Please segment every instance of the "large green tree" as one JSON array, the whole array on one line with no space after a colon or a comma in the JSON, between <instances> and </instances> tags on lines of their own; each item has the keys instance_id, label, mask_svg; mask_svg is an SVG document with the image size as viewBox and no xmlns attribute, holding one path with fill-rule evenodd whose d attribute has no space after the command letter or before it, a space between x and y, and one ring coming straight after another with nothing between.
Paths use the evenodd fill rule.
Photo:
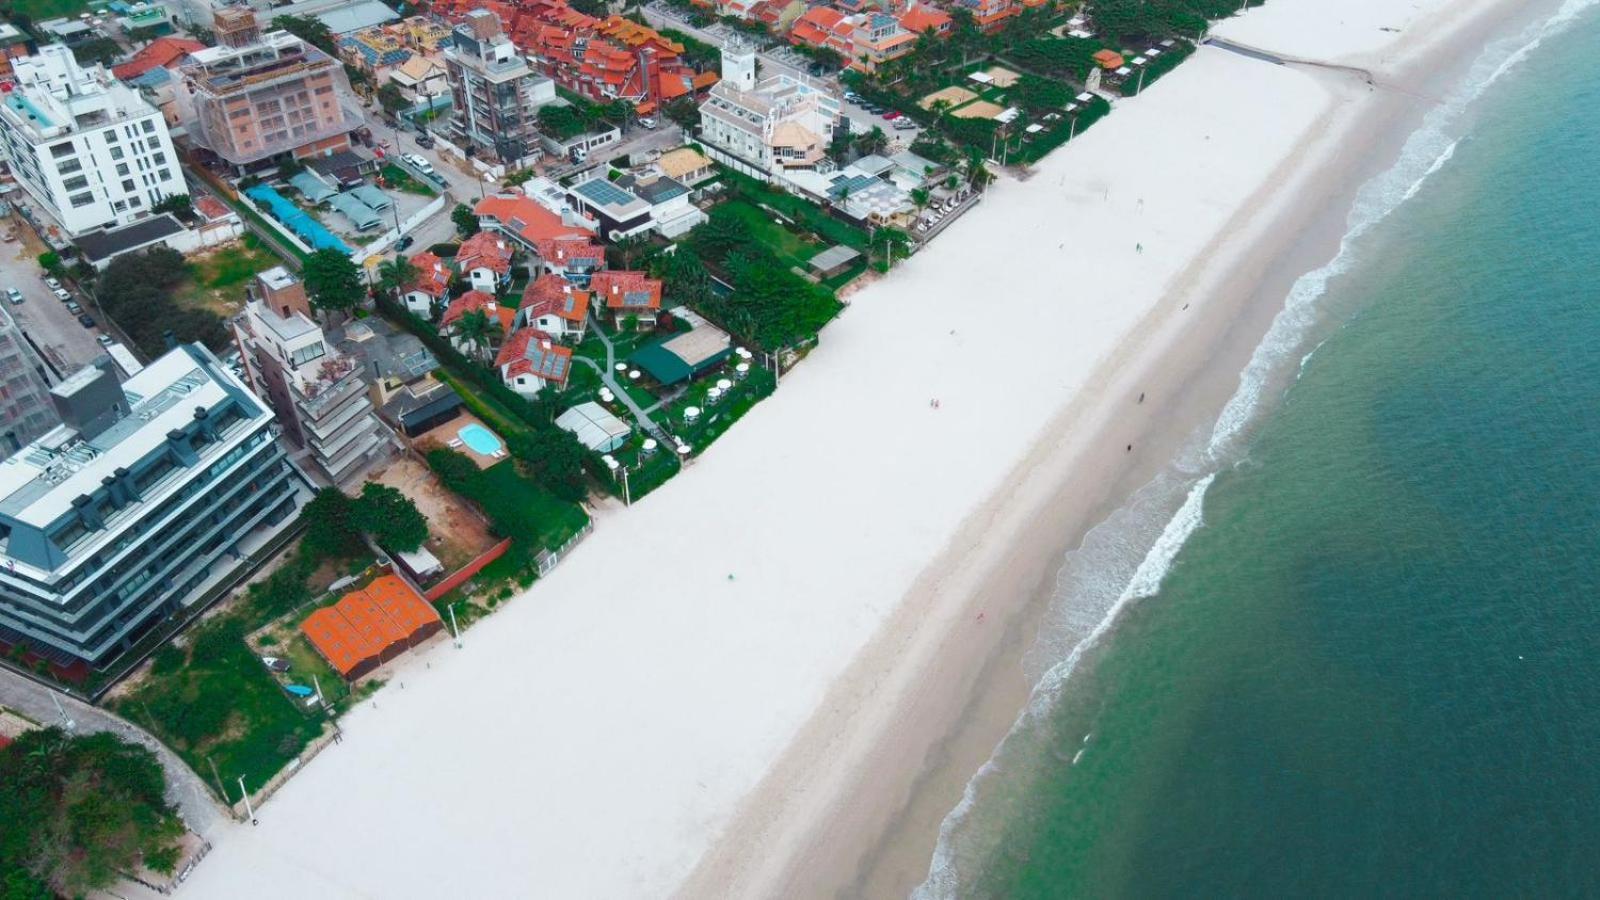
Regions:
<instances>
[{"instance_id":1,"label":"large green tree","mask_svg":"<svg viewBox=\"0 0 1600 900\"><path fill-rule=\"evenodd\" d=\"M349 256L334 249L325 248L312 253L306 260L302 269L302 278L313 307L329 312L347 312L357 307L365 295L360 272Z\"/></svg>"},{"instance_id":2,"label":"large green tree","mask_svg":"<svg viewBox=\"0 0 1600 900\"><path fill-rule=\"evenodd\" d=\"M356 555L364 549L360 539L360 526L354 501L337 488L326 487L319 490L302 509L301 515L307 526L302 542L305 551L315 558L341 558Z\"/></svg>"},{"instance_id":3,"label":"large green tree","mask_svg":"<svg viewBox=\"0 0 1600 900\"><path fill-rule=\"evenodd\" d=\"M391 551L410 552L417 550L428 537L427 519L409 498L395 488L369 481L364 486L356 506L357 518L362 528L381 546Z\"/></svg>"},{"instance_id":4,"label":"large green tree","mask_svg":"<svg viewBox=\"0 0 1600 900\"><path fill-rule=\"evenodd\" d=\"M141 864L165 873L173 872L179 857L177 842L184 828L165 798L165 776L155 756L147 748L123 742L109 733L74 736L54 727L26 732L0 753L0 895L9 898L77 897L111 885L122 872L135 871Z\"/></svg>"},{"instance_id":5,"label":"large green tree","mask_svg":"<svg viewBox=\"0 0 1600 900\"><path fill-rule=\"evenodd\" d=\"M451 214L451 218L459 235L464 239L478 233L481 229L478 217L470 206L463 203L455 206Z\"/></svg>"}]
</instances>

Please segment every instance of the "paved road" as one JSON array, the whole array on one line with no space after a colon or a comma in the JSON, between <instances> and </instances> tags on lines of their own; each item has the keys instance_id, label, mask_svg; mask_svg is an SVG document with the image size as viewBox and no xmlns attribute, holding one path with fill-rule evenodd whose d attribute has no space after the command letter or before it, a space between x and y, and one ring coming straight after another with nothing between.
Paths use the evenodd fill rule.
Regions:
<instances>
[{"instance_id":1,"label":"paved road","mask_svg":"<svg viewBox=\"0 0 1600 900\"><path fill-rule=\"evenodd\" d=\"M0 290L0 302L4 302L8 311L55 369L49 379L52 384L85 365L102 352L94 339L100 328L85 329L43 282L44 274L37 262L37 249L20 239L12 244L0 244L0 288L17 288L26 299L22 305L11 305ZM0 223L0 230L13 227L20 236L30 227L13 214ZM92 310L98 322L98 310Z\"/></svg>"},{"instance_id":2,"label":"paved road","mask_svg":"<svg viewBox=\"0 0 1600 900\"><path fill-rule=\"evenodd\" d=\"M78 733L110 732L125 740L142 744L156 754L166 773L168 802L174 804L191 830L207 839L227 824L231 818L195 773L167 747L144 731L108 711L50 690L8 670L0 669L0 705L14 710L44 725L62 725L52 694L74 722L74 731Z\"/></svg>"}]
</instances>

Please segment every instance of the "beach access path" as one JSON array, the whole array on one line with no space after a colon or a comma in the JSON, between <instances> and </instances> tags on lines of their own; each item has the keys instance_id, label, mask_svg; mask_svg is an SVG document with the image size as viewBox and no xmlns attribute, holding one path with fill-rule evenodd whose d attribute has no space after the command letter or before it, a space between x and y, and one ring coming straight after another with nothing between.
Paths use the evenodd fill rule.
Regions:
<instances>
[{"instance_id":1,"label":"beach access path","mask_svg":"<svg viewBox=\"0 0 1600 900\"><path fill-rule=\"evenodd\" d=\"M1006 546L1040 539L993 497L1025 497L1030 454L1067 410L1087 424L1064 431L1066 441L1095 438L1113 462L1158 424L1186 372L1157 373L1133 386L1116 364L1150 348L1157 333L1181 347L1185 329L1232 320L1237 301L1215 303L1203 289L1244 258L1236 242L1262 239L1254 213L1266 202L1290 203L1306 147L1351 100L1318 75L1204 47L1174 74L1044 161L1026 181L1004 178L927 251L856 294L810 357L692 468L627 511L602 510L593 536L547 577L467 634L462 649L440 644L403 663L385 689L342 719L346 741L321 755L260 811L260 828L229 827L181 894L202 897L518 895L572 898L684 895L755 896L804 888L774 880L788 855L811 837L804 813L833 809L835 773L863 753L856 727L892 725L900 697L945 685L905 685L904 654L989 647L998 623L970 616L964 603L927 605L925 597L966 590ZM1315 32L1332 11L1315 0L1272 0L1287 30ZM1120 472L1113 464L1071 471L1063 493L1099 496ZM1375 0L1350 0L1338 16L1418 24ZM790 780L767 778L800 737L813 752ZM875 751L913 771L929 748L888 746ZM727 852L743 835L771 836L757 853ZM858 793L853 805L871 809L880 798Z\"/></svg>"}]
</instances>

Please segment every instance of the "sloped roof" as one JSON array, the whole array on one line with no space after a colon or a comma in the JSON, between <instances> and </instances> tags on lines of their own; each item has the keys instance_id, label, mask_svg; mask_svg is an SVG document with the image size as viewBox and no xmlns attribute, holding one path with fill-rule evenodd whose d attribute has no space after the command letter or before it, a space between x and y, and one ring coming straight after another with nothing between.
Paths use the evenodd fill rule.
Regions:
<instances>
[{"instance_id":1,"label":"sloped roof","mask_svg":"<svg viewBox=\"0 0 1600 900\"><path fill-rule=\"evenodd\" d=\"M593 237L593 232L583 225L566 223L561 216L551 211L536 201L522 194L499 194L481 199L473 210L480 218L487 217L494 219L529 243L534 244L538 241L568 236Z\"/></svg>"},{"instance_id":2,"label":"sloped roof","mask_svg":"<svg viewBox=\"0 0 1600 900\"><path fill-rule=\"evenodd\" d=\"M407 290L421 292L435 299L442 298L446 293L451 276L451 270L441 258L429 251L424 251L412 257L410 261L416 272L416 276L407 286Z\"/></svg>"},{"instance_id":3,"label":"sloped roof","mask_svg":"<svg viewBox=\"0 0 1600 900\"><path fill-rule=\"evenodd\" d=\"M172 68L182 61L188 54L204 49L206 45L197 41L174 37L162 37L155 40L137 52L127 61L111 68L115 78L126 81L141 75L155 68Z\"/></svg>"},{"instance_id":4,"label":"sloped roof","mask_svg":"<svg viewBox=\"0 0 1600 900\"><path fill-rule=\"evenodd\" d=\"M503 333L509 330L515 314L515 310L501 306L492 295L482 291L471 290L451 301L441 318L440 327L447 328L471 312L481 310L485 312L492 321L498 321Z\"/></svg>"},{"instance_id":5,"label":"sloped roof","mask_svg":"<svg viewBox=\"0 0 1600 900\"><path fill-rule=\"evenodd\" d=\"M463 241L458 250L456 260L458 267L464 272L479 268L488 268L500 277L510 272L513 249L504 236L492 231L481 231Z\"/></svg>"},{"instance_id":6,"label":"sloped roof","mask_svg":"<svg viewBox=\"0 0 1600 900\"><path fill-rule=\"evenodd\" d=\"M660 309L663 283L637 271L603 271L593 274L591 281L591 288L595 296L602 298L607 309L624 311L643 311Z\"/></svg>"},{"instance_id":7,"label":"sloped roof","mask_svg":"<svg viewBox=\"0 0 1600 900\"><path fill-rule=\"evenodd\" d=\"M495 363L502 368L505 376L532 375L548 382L564 386L570 374L572 350L556 342L547 334L535 328L522 328L513 334L502 346Z\"/></svg>"},{"instance_id":8,"label":"sloped roof","mask_svg":"<svg viewBox=\"0 0 1600 900\"><path fill-rule=\"evenodd\" d=\"M590 292L577 289L558 275L548 274L540 276L525 289L520 310L526 310L530 318L537 318L549 315L555 315L567 321L580 325L586 320L590 299Z\"/></svg>"}]
</instances>

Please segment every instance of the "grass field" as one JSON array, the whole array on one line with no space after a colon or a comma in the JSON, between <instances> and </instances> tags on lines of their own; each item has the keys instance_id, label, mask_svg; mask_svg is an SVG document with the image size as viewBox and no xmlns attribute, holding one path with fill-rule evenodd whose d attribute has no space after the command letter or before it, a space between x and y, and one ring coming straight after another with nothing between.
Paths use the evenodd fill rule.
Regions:
<instances>
[{"instance_id":1,"label":"grass field","mask_svg":"<svg viewBox=\"0 0 1600 900\"><path fill-rule=\"evenodd\" d=\"M89 10L88 0L12 0L0 7L0 14L9 19L18 14L24 15L36 22L58 17L73 16Z\"/></svg>"},{"instance_id":2,"label":"grass field","mask_svg":"<svg viewBox=\"0 0 1600 900\"><path fill-rule=\"evenodd\" d=\"M188 267L191 279L177 292L177 301L181 304L206 308L226 317L237 313L243 304L246 286L256 274L282 262L254 233L247 233L242 240L216 251L191 257Z\"/></svg>"},{"instance_id":3,"label":"grass field","mask_svg":"<svg viewBox=\"0 0 1600 900\"><path fill-rule=\"evenodd\" d=\"M386 185L396 190L427 197L433 197L437 195L437 191L419 181L397 166L391 163L383 166L380 173Z\"/></svg>"},{"instance_id":4,"label":"grass field","mask_svg":"<svg viewBox=\"0 0 1600 900\"><path fill-rule=\"evenodd\" d=\"M810 242L774 218L771 214L746 201L734 200L723 205L731 215L735 215L761 243L765 244L785 264L799 267L804 270L811 256L824 249L821 245Z\"/></svg>"}]
</instances>

